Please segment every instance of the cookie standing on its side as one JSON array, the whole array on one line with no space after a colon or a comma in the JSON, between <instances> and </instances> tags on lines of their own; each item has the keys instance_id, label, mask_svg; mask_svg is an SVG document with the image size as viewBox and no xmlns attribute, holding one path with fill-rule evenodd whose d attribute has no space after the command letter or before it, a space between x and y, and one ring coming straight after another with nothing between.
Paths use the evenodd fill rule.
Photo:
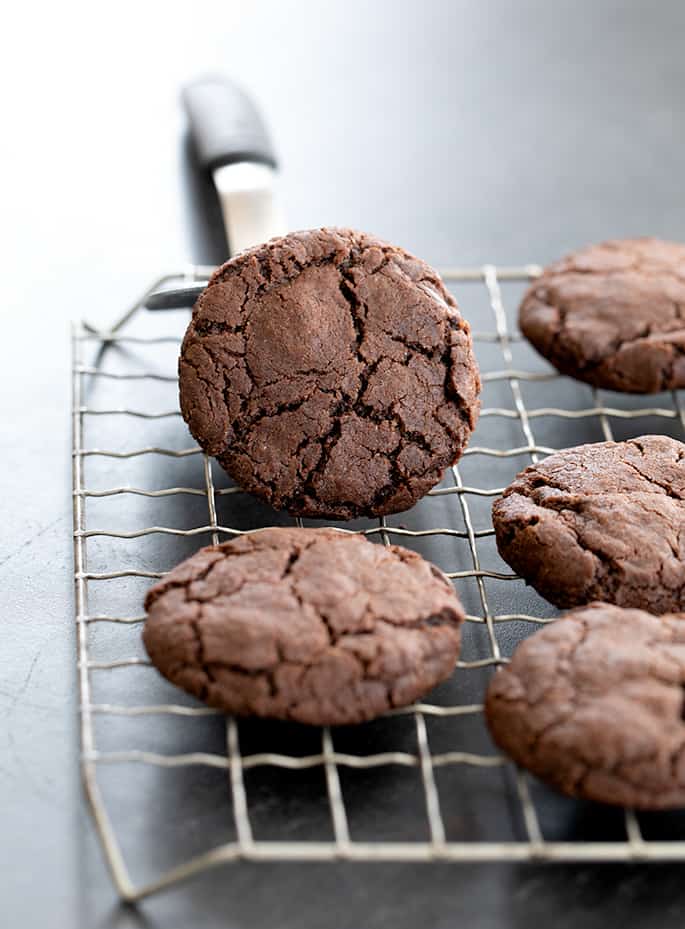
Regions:
<instances>
[{"instance_id":1,"label":"cookie standing on its side","mask_svg":"<svg viewBox=\"0 0 685 929\"><path fill-rule=\"evenodd\" d=\"M646 609L655 614L685 609L685 445L665 436L645 436L621 443L607 442L585 445L561 451L522 471L493 505L492 515L498 549L503 559L543 596L559 607L571 607L597 600Z\"/></svg>"},{"instance_id":2,"label":"cookie standing on its side","mask_svg":"<svg viewBox=\"0 0 685 929\"><path fill-rule=\"evenodd\" d=\"M569 614L532 635L517 647L510 663L495 674L488 689L485 706L487 724L497 745L519 764L567 795L643 809L661 809L685 805L685 614L657 617L641 611L597 603Z\"/></svg>"},{"instance_id":3,"label":"cookie standing on its side","mask_svg":"<svg viewBox=\"0 0 685 929\"><path fill-rule=\"evenodd\" d=\"M148 592L145 604L148 615L142 638L153 663L171 682L227 713L287 719L318 725L358 723L418 699L452 672L458 655L463 611L451 584L437 568L410 550L373 544L359 535L332 529L276 529L258 530L221 545L203 549L178 566Z\"/></svg>"},{"instance_id":4,"label":"cookie standing on its side","mask_svg":"<svg viewBox=\"0 0 685 929\"><path fill-rule=\"evenodd\" d=\"M303 516L349 519L362 515L381 515L407 509L441 479L443 471L459 458L477 421L480 384L468 326L436 272L406 251L359 232L343 229L319 229L287 235L241 253L216 271L197 303L182 345L179 367L181 411L195 439L243 487L279 509Z\"/></svg>"},{"instance_id":5,"label":"cookie standing on its side","mask_svg":"<svg viewBox=\"0 0 685 929\"><path fill-rule=\"evenodd\" d=\"M529 288L520 307L519 324L522 331L536 349L562 373L599 387L633 393L653 393L685 386L685 245L650 238L609 241L582 249L549 266Z\"/></svg>"}]
</instances>

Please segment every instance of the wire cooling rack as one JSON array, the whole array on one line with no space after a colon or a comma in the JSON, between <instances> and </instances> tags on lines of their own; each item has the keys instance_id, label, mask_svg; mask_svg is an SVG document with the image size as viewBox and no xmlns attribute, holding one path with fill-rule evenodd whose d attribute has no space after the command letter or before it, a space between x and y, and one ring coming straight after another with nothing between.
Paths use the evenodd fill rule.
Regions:
<instances>
[{"instance_id":1,"label":"wire cooling rack","mask_svg":"<svg viewBox=\"0 0 685 929\"><path fill-rule=\"evenodd\" d=\"M540 271L533 267L445 269L442 273L471 323L485 391L479 426L461 462L409 513L351 526L386 544L391 541L412 547L436 561L454 582L468 612L462 656L451 680L420 704L393 712L373 724L334 730L224 718L162 682L140 648L141 604L146 586L198 547L286 518L251 500L189 442L177 409L175 361L187 314L145 312L145 294L109 333L80 324L73 333L73 477L75 594L79 673L83 781L105 856L120 896L134 901L216 865L244 860L482 861L685 860L685 829L679 814L645 814L591 807L555 796L501 757L487 737L480 704L488 678L519 640L556 614L497 559L489 505L518 470L563 446L653 432L685 433L685 412L677 392L654 398L608 396L553 373L508 324L503 293L511 289L511 313L525 284ZM152 286L205 279L211 269L195 266L184 273L165 276ZM163 394L167 408L158 411L148 405Z\"/></svg>"}]
</instances>

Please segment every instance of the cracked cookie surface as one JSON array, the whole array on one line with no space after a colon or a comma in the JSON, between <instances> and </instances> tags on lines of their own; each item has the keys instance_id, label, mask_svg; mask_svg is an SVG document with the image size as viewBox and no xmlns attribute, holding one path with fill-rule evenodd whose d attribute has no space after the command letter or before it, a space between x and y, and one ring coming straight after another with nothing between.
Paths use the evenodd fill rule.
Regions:
<instances>
[{"instance_id":1,"label":"cracked cookie surface","mask_svg":"<svg viewBox=\"0 0 685 929\"><path fill-rule=\"evenodd\" d=\"M685 806L685 724L683 710L685 691L685 615L673 614L657 617L643 611L596 603L568 614L530 637L518 646L509 664L495 674L488 689L485 707L487 724L497 745L516 762L566 794L596 801L645 809Z\"/></svg>"},{"instance_id":2,"label":"cracked cookie surface","mask_svg":"<svg viewBox=\"0 0 685 929\"><path fill-rule=\"evenodd\" d=\"M333 529L299 529L276 528L255 531L218 546L204 548L174 569L148 592L145 603L148 615L142 638L153 664L173 683L226 713L286 719L317 725L356 723L376 717L387 710L412 703L451 673L458 655L463 611L451 584L436 567L407 549L370 543L362 536Z\"/></svg>"},{"instance_id":3,"label":"cracked cookie surface","mask_svg":"<svg viewBox=\"0 0 685 929\"><path fill-rule=\"evenodd\" d=\"M549 266L529 288L520 307L518 325L535 348L561 372L596 386L625 392L652 393L685 386L685 245L648 238L609 241L580 250Z\"/></svg>"},{"instance_id":4,"label":"cracked cookie surface","mask_svg":"<svg viewBox=\"0 0 685 929\"><path fill-rule=\"evenodd\" d=\"M436 272L404 251L360 232L342 229L319 229L288 235L237 255L216 271L196 305L182 345L179 369L181 411L195 439L241 486L275 506L296 515L344 519L406 510L440 480L444 470L459 458L476 423L480 385L468 327Z\"/></svg>"},{"instance_id":5,"label":"cracked cookie surface","mask_svg":"<svg viewBox=\"0 0 685 929\"><path fill-rule=\"evenodd\" d=\"M580 446L559 452L521 472L494 504L492 512L498 550L508 564L550 602L563 608L600 600L660 613L685 609L685 445L665 436L645 436L620 443L606 442Z\"/></svg>"}]
</instances>

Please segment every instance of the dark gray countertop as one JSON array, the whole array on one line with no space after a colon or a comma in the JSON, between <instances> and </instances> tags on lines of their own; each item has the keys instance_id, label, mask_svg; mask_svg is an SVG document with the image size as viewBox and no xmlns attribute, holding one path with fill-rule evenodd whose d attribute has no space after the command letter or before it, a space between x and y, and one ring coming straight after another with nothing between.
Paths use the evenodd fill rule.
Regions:
<instances>
[{"instance_id":1,"label":"dark gray countertop","mask_svg":"<svg viewBox=\"0 0 685 929\"><path fill-rule=\"evenodd\" d=\"M84 808L78 779L71 542L68 320L82 316L107 324L158 271L223 257L216 225L208 230L202 214L203 193L189 167L176 95L181 82L205 71L223 70L251 88L264 108L281 157L283 194L290 224L297 228L330 223L366 228L408 247L436 265L545 261L574 246L613 235L652 234L685 240L685 198L682 174L685 122L684 6L678 0L577 2L376 2L195 3L191 6L122 3L104 15L96 5L63 3L43 12L37 30L29 7L6 16L2 70L3 154L0 184L3 278L2 446L0 572L3 612L0 658L0 906L6 926L93 927L441 926L516 927L542 922L556 926L682 926L685 905L681 866L395 865L239 865L221 869L145 903L138 912L119 908Z\"/></svg>"}]
</instances>

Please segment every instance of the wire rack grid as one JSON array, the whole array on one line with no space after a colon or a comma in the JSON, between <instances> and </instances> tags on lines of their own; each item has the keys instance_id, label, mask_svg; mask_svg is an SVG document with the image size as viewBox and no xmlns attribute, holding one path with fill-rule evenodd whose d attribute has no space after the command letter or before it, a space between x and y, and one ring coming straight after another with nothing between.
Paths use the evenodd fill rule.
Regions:
<instances>
[{"instance_id":1,"label":"wire rack grid","mask_svg":"<svg viewBox=\"0 0 685 929\"><path fill-rule=\"evenodd\" d=\"M245 530L220 523L217 501L243 494L238 487L216 487L211 460L196 447L170 448L159 445L129 448L86 447L86 421L106 421L113 417L157 421L179 416L177 408L156 413L128 407L95 407L87 405L88 388L124 381L140 387L151 381L176 382L175 374L126 366L126 350L163 344L178 345L179 336L121 334L122 327L144 313L147 294L163 284L205 280L211 268L195 267L159 279L108 333L80 324L73 332L73 454L74 570L80 700L81 767L85 790L110 872L121 897L132 902L216 865L239 860L474 861L685 860L685 838L647 839L633 810L622 811L622 837L589 841L546 839L527 774L517 770L511 775L513 796L521 826L520 835L513 841L461 840L450 837L435 773L456 765L475 769L514 768L496 752L467 751L459 745L460 726L465 719L483 723L481 702L425 702L387 714L412 719L415 751L337 751L337 734L326 727L320 730L319 750L301 755L268 750L243 754L238 721L225 719L225 751L158 752L145 749L103 750L97 746L95 721L99 719L176 717L192 727L194 718L219 715L195 703L137 703L135 689L128 684L117 702L98 702L93 697L95 676L150 665L144 657L120 655L102 661L92 656L92 630L101 624L137 628L144 620L139 608L123 616L89 611L90 585L125 578L159 578L165 572L131 568L93 572L88 569L89 542L162 536L216 543ZM103 766L142 765L160 769L207 767L224 771L236 837L192 855L145 882L134 881L113 823L114 806L108 804L99 780ZM476 350L490 349L488 365L480 359L483 385L506 385L512 405L483 407L480 421L507 421L519 430L520 442L503 448L477 444L478 432L462 460L511 461L516 470L556 450L535 440L538 420L562 425L580 420L598 423L603 439L614 439L613 421L628 421L647 416L673 423L685 433L685 411L676 391L667 406L607 406L594 389L590 406L526 406L525 385L544 386L560 376L550 370L534 371L515 368L514 349L521 336L508 328L501 283L527 283L539 273L538 266L500 267L489 265L478 268L447 268L441 274L450 285L483 287L492 325L474 332ZM502 487L477 486L464 480L461 467L455 466L442 484L428 495L456 508L461 527L408 528L382 519L360 530L384 543L416 544L425 538L444 546L459 539L466 543L468 563L462 570L447 571L461 595L465 582L475 585L477 609L467 615L467 628L485 631L486 655L458 662L454 678L479 669L493 670L505 662L500 631L506 626L532 628L553 618L541 603L537 613L493 611L488 583L518 581L514 574L486 568L481 544L495 534L491 526L477 530L472 512L476 499L497 497ZM418 771L427 828L426 841L358 840L351 830L340 772L386 769L393 765ZM316 767L323 771L332 836L330 841L307 839L265 840L254 834L246 780L247 773L265 766L299 773ZM206 498L207 516L205 524L182 529L167 525L145 525L124 531L89 527L86 508L99 498L164 500L187 496ZM86 461L102 457L114 464L136 458L157 456L177 459L196 456L202 464L196 485L144 488L126 485L94 489L85 482ZM446 752L432 751L427 720L452 720L456 747ZM109 371L103 360L115 349L124 354L124 369ZM95 360L87 364L83 354L89 347ZM492 348L497 351L500 365L492 367ZM516 594L504 602L516 603Z\"/></svg>"}]
</instances>

